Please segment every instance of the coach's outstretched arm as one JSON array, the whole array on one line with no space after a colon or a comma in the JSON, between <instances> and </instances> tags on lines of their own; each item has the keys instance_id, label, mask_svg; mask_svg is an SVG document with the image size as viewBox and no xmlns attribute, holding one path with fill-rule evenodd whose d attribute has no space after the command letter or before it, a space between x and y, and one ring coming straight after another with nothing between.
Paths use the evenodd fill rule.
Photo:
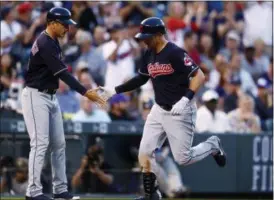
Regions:
<instances>
[{"instance_id":1,"label":"coach's outstretched arm","mask_svg":"<svg viewBox=\"0 0 274 200\"><path fill-rule=\"evenodd\" d=\"M65 82L68 86L82 95L87 97L87 98L95 103L101 107L105 107L106 102L97 94L97 90L99 89L92 90L88 90L80 83L66 70L63 71L57 75L61 80Z\"/></svg>"},{"instance_id":2,"label":"coach's outstretched arm","mask_svg":"<svg viewBox=\"0 0 274 200\"><path fill-rule=\"evenodd\" d=\"M205 81L205 76L201 69L198 68L197 70L193 72L195 74L189 74L189 78L191 77L190 83L186 93L176 104L174 104L171 110L171 113L175 115L182 114L185 107L189 101L193 98L195 94L201 86Z\"/></svg>"},{"instance_id":3,"label":"coach's outstretched arm","mask_svg":"<svg viewBox=\"0 0 274 200\"><path fill-rule=\"evenodd\" d=\"M134 77L126 82L114 88L99 87L103 92L102 97L106 100L110 98L115 94L123 93L126 92L134 90L140 87L146 83L149 79L149 76L144 75L140 74L138 74L138 75Z\"/></svg>"}]
</instances>

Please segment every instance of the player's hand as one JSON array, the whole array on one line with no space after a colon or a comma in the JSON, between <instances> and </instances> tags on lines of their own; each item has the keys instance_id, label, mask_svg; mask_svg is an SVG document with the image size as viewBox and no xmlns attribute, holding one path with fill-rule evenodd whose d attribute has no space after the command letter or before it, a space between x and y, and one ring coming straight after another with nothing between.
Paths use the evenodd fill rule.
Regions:
<instances>
[{"instance_id":1,"label":"player's hand","mask_svg":"<svg viewBox=\"0 0 274 200\"><path fill-rule=\"evenodd\" d=\"M184 97L183 96L181 100L180 100L175 104L173 106L171 110L172 115L178 115L183 114L184 109L187 104L188 104L189 100L188 98Z\"/></svg>"},{"instance_id":2,"label":"player's hand","mask_svg":"<svg viewBox=\"0 0 274 200\"><path fill-rule=\"evenodd\" d=\"M110 88L99 86L99 91L98 91L101 98L102 98L106 101L111 98L115 93L116 95L116 92L114 88Z\"/></svg>"},{"instance_id":3,"label":"player's hand","mask_svg":"<svg viewBox=\"0 0 274 200\"><path fill-rule=\"evenodd\" d=\"M107 107L106 99L105 101L104 98L103 98L97 93L99 89L100 88L96 88L96 89L93 90L93 89L88 90L85 94L84 96L85 96L90 100L94 102L95 104L104 109Z\"/></svg>"}]
</instances>

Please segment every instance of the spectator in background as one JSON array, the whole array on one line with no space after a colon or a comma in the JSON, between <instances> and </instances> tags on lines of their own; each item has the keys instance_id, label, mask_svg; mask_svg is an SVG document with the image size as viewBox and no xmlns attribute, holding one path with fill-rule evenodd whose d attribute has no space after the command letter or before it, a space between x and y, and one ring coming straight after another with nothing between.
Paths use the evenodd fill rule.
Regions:
<instances>
[{"instance_id":1,"label":"spectator in background","mask_svg":"<svg viewBox=\"0 0 274 200\"><path fill-rule=\"evenodd\" d=\"M85 97L82 97L80 101L81 109L72 117L72 121L77 122L83 122L87 123L91 122L95 123L96 122L104 122L108 123L112 121L111 120L106 111L100 109L96 107L96 105Z\"/></svg>"},{"instance_id":2,"label":"spectator in background","mask_svg":"<svg viewBox=\"0 0 274 200\"><path fill-rule=\"evenodd\" d=\"M77 40L76 35L79 29L78 30L77 26L71 26L70 28L69 26L69 31L65 36L60 42L63 54L63 62L67 64L72 70L73 71L77 63L79 57L81 53L80 48L81 47L77 44Z\"/></svg>"},{"instance_id":3,"label":"spectator in background","mask_svg":"<svg viewBox=\"0 0 274 200\"><path fill-rule=\"evenodd\" d=\"M239 95L238 108L228 113L229 127L229 131L233 133L253 133L257 134L261 132L261 130L260 125L261 125L259 117L254 112L254 102L253 98L246 94Z\"/></svg>"},{"instance_id":4,"label":"spectator in background","mask_svg":"<svg viewBox=\"0 0 274 200\"><path fill-rule=\"evenodd\" d=\"M214 63L215 51L213 45L213 41L211 35L207 33L202 33L201 37L200 38L199 49L201 61L206 66L207 70L209 70L210 71L214 69Z\"/></svg>"},{"instance_id":5,"label":"spectator in background","mask_svg":"<svg viewBox=\"0 0 274 200\"><path fill-rule=\"evenodd\" d=\"M187 2L187 9L189 14L190 15L185 17L189 17L191 21L191 27L193 31L198 32L203 32L212 33L214 29L214 21L217 16L217 12L215 11L214 10L209 13L208 11L207 4L206 2L197 1L195 2Z\"/></svg>"},{"instance_id":6,"label":"spectator in background","mask_svg":"<svg viewBox=\"0 0 274 200\"><path fill-rule=\"evenodd\" d=\"M226 92L226 95L224 99L224 112L227 113L237 108L238 102L238 98L241 93L241 80L239 76L237 75L230 77L228 83L227 83L225 88Z\"/></svg>"},{"instance_id":7,"label":"spectator in background","mask_svg":"<svg viewBox=\"0 0 274 200\"><path fill-rule=\"evenodd\" d=\"M2 19L0 23L1 23L1 50L0 55L1 55L5 53L10 53L11 49L15 42L20 41L21 41L24 35L24 33L20 24L16 21L15 20L15 12L13 7L9 7L9 6L1 9L1 17Z\"/></svg>"},{"instance_id":8,"label":"spectator in background","mask_svg":"<svg viewBox=\"0 0 274 200\"><path fill-rule=\"evenodd\" d=\"M240 42L240 37L237 31L233 30L231 30L226 34L225 43L225 47L220 50L219 53L225 57L227 61L230 61L232 57L232 55L236 54L240 54L239 50Z\"/></svg>"},{"instance_id":9,"label":"spectator in background","mask_svg":"<svg viewBox=\"0 0 274 200\"><path fill-rule=\"evenodd\" d=\"M41 16L44 16L41 14L40 16L33 20L32 18L33 4L29 2L22 2L24 3L20 3L17 8L18 15L17 17L17 21L22 27L25 31L24 37L22 42L23 44L23 46L27 54L29 53L33 43L36 38L37 35L42 31L42 27L46 25L45 24L46 22L44 18L43 20Z\"/></svg>"},{"instance_id":10,"label":"spectator in background","mask_svg":"<svg viewBox=\"0 0 274 200\"><path fill-rule=\"evenodd\" d=\"M83 61L87 63L89 70L90 73L94 80L97 85L104 85L104 81L106 70L106 62L103 57L101 53L96 50L96 48L92 46L92 38L91 34L87 31L83 31L79 29L77 32L76 37L76 42L80 47L81 52L80 56L77 61L78 63Z\"/></svg>"},{"instance_id":11,"label":"spectator in background","mask_svg":"<svg viewBox=\"0 0 274 200\"><path fill-rule=\"evenodd\" d=\"M94 30L92 42L92 45L96 47L100 47L101 45L107 41L108 37L108 35L105 27L101 26L96 26Z\"/></svg>"},{"instance_id":12,"label":"spectator in background","mask_svg":"<svg viewBox=\"0 0 274 200\"><path fill-rule=\"evenodd\" d=\"M261 77L263 77L266 81L267 79L268 84L272 86L273 84L273 57L270 58L269 66L267 72L264 73Z\"/></svg>"},{"instance_id":13,"label":"spectator in background","mask_svg":"<svg viewBox=\"0 0 274 200\"><path fill-rule=\"evenodd\" d=\"M77 78L82 85L86 88L89 89L96 88L97 86L92 77L90 73L86 63L84 62L80 62L77 67L78 69L76 71ZM79 102L82 96L78 93L77 92L76 96Z\"/></svg>"},{"instance_id":14,"label":"spectator in background","mask_svg":"<svg viewBox=\"0 0 274 200\"><path fill-rule=\"evenodd\" d=\"M110 102L110 106L109 115L113 122L114 121L120 120L127 121L131 121L135 119L131 117L130 114L127 109L128 109L129 103L129 98L126 96L122 94L117 94L112 97L109 102Z\"/></svg>"},{"instance_id":15,"label":"spectator in background","mask_svg":"<svg viewBox=\"0 0 274 200\"><path fill-rule=\"evenodd\" d=\"M244 12L244 17L245 21L243 38L243 42L245 46L249 46L254 44L254 41L258 38L262 38L266 46L267 55L272 56L273 52L272 47L273 49L273 27L272 23L268 23L272 21L273 12L272 3L273 2L261 1L256 1L258 2L253 2L253 4L245 9Z\"/></svg>"},{"instance_id":16,"label":"spectator in background","mask_svg":"<svg viewBox=\"0 0 274 200\"><path fill-rule=\"evenodd\" d=\"M72 9L72 18L77 22L78 28L85 30L85 31L89 31L93 32L94 29L98 24L96 17L96 16L93 11L89 6L88 2L82 1L73 1L71 11Z\"/></svg>"},{"instance_id":17,"label":"spectator in background","mask_svg":"<svg viewBox=\"0 0 274 200\"><path fill-rule=\"evenodd\" d=\"M129 1L122 1L121 4L120 11L119 13L124 23L126 23L131 20L137 20L141 21L145 19L146 18L154 16L154 10L153 6L155 5L154 2L148 2L150 1L145 2Z\"/></svg>"},{"instance_id":18,"label":"spectator in background","mask_svg":"<svg viewBox=\"0 0 274 200\"><path fill-rule=\"evenodd\" d=\"M221 86L221 88L224 84L225 74L227 70L228 66L228 63L226 59L223 55L219 54L218 53L215 57L214 62L214 69L211 70L209 74L209 78L207 86L212 89L214 90L218 88L218 86Z\"/></svg>"},{"instance_id":19,"label":"spectator in background","mask_svg":"<svg viewBox=\"0 0 274 200\"><path fill-rule=\"evenodd\" d=\"M5 114L5 117L16 118L22 118L22 111L21 100L21 96L23 88L23 83L18 81L13 81L10 86L8 93L8 97L2 105L1 103L1 107L3 107L6 111L5 113L5 111L0 114Z\"/></svg>"},{"instance_id":20,"label":"spectator in background","mask_svg":"<svg viewBox=\"0 0 274 200\"><path fill-rule=\"evenodd\" d=\"M269 124L272 122L273 125L273 105L271 101L268 97L269 96L268 91L268 90L270 86L267 81L267 80L263 78L259 78L257 82L258 90L258 95L255 99L255 104L256 112L260 118L262 124L261 125L262 129L265 130L273 130L271 129L270 129Z\"/></svg>"},{"instance_id":21,"label":"spectator in background","mask_svg":"<svg viewBox=\"0 0 274 200\"><path fill-rule=\"evenodd\" d=\"M255 59L255 48L252 46L248 47L245 47L244 51L244 55L242 57L241 61L242 69L243 69L249 73L252 77L255 82L263 73L267 71L267 70L264 69L263 63L259 62Z\"/></svg>"},{"instance_id":22,"label":"spectator in background","mask_svg":"<svg viewBox=\"0 0 274 200\"><path fill-rule=\"evenodd\" d=\"M16 159L14 171L15 172L14 175L10 172L14 172L12 171L6 171L4 175L1 179L0 187L0 191L2 194L5 190L6 191L13 195L25 195L28 184L28 160L25 158L20 158L20 157ZM9 169L12 170L14 169Z\"/></svg>"},{"instance_id":23,"label":"spectator in background","mask_svg":"<svg viewBox=\"0 0 274 200\"><path fill-rule=\"evenodd\" d=\"M79 80L81 84L83 84L84 87L88 89L96 88L97 86L93 79L93 78L90 74L88 70L82 70L82 71L79 76Z\"/></svg>"},{"instance_id":24,"label":"spectator in background","mask_svg":"<svg viewBox=\"0 0 274 200\"><path fill-rule=\"evenodd\" d=\"M268 71L269 67L270 59L267 55L265 49L265 44L263 40L259 38L254 41L255 55L255 61L256 59L257 63L261 63L262 65L263 71L266 72Z\"/></svg>"},{"instance_id":25,"label":"spectator in background","mask_svg":"<svg viewBox=\"0 0 274 200\"><path fill-rule=\"evenodd\" d=\"M88 193L108 193L112 192L112 188L111 187L114 181L114 176L110 173L111 167L104 159L103 150L103 148L97 144L96 145L90 146L88 149L87 155L85 155L82 159L82 161L80 167L74 175L72 179L72 188L77 191L75 192Z\"/></svg>"},{"instance_id":26,"label":"spectator in background","mask_svg":"<svg viewBox=\"0 0 274 200\"><path fill-rule=\"evenodd\" d=\"M196 131L199 132L222 133L224 133L228 131L228 120L227 115L223 112L217 109L218 102L219 96L214 90L208 90L203 94L202 99L204 103L204 105L200 107L197 111L196 127Z\"/></svg>"},{"instance_id":27,"label":"spectator in background","mask_svg":"<svg viewBox=\"0 0 274 200\"><path fill-rule=\"evenodd\" d=\"M224 38L225 34L231 30L234 30L240 34L243 32L244 26L244 18L242 12L237 12L236 5L236 3L227 1L228 2L224 2L224 9L222 13L220 13L217 22L217 29L218 35L220 39Z\"/></svg>"},{"instance_id":28,"label":"spectator in background","mask_svg":"<svg viewBox=\"0 0 274 200\"><path fill-rule=\"evenodd\" d=\"M121 84L125 81L133 77L135 68L134 61L134 57L133 52L136 47L132 40L126 37L124 27L120 24L116 24L108 30L111 36L111 40L102 46L102 51L104 59L107 60L107 68L105 78L105 87L114 87Z\"/></svg>"},{"instance_id":29,"label":"spectator in background","mask_svg":"<svg viewBox=\"0 0 274 200\"><path fill-rule=\"evenodd\" d=\"M183 47L184 45L184 35L188 27L189 23L189 21L185 21L184 16L186 13L187 12L185 6L183 2L169 2L168 5L167 12L168 15L164 18L167 29L167 36L169 40L173 42L180 47Z\"/></svg>"},{"instance_id":30,"label":"spectator in background","mask_svg":"<svg viewBox=\"0 0 274 200\"><path fill-rule=\"evenodd\" d=\"M255 83L252 77L245 69L241 68L241 56L237 54L233 54L227 72L227 77L233 76L236 75L240 77L241 83L241 88L243 92L252 94L254 96L258 95L257 94L257 88Z\"/></svg>"},{"instance_id":31,"label":"spectator in background","mask_svg":"<svg viewBox=\"0 0 274 200\"><path fill-rule=\"evenodd\" d=\"M198 39L198 37L196 33L191 31L184 33L184 48L196 64L202 67L201 64L201 60L200 55L197 49Z\"/></svg>"},{"instance_id":32,"label":"spectator in background","mask_svg":"<svg viewBox=\"0 0 274 200\"><path fill-rule=\"evenodd\" d=\"M61 80L59 80L59 89L57 90L56 97L58 99L61 111L65 120L71 119L74 114L79 110L79 102L76 96L76 93L73 91L69 89L68 85L67 85Z\"/></svg>"},{"instance_id":33,"label":"spectator in background","mask_svg":"<svg viewBox=\"0 0 274 200\"><path fill-rule=\"evenodd\" d=\"M120 2L108 1L102 1L104 2L100 2L99 5L101 24L108 28L112 27L115 23L116 24L122 23L122 20L119 14Z\"/></svg>"},{"instance_id":34,"label":"spectator in background","mask_svg":"<svg viewBox=\"0 0 274 200\"><path fill-rule=\"evenodd\" d=\"M16 77L16 71L14 67L13 66L13 61L10 55L9 54L5 54L1 56L1 70L0 68L1 83L2 83L4 87L4 91L7 93L12 82Z\"/></svg>"},{"instance_id":35,"label":"spectator in background","mask_svg":"<svg viewBox=\"0 0 274 200\"><path fill-rule=\"evenodd\" d=\"M76 66L74 70L74 77L75 75L76 79L80 80L81 79L81 75L84 74L89 73L88 63L87 65L87 63L83 61L79 61ZM88 86L91 87L93 86Z\"/></svg>"}]
</instances>

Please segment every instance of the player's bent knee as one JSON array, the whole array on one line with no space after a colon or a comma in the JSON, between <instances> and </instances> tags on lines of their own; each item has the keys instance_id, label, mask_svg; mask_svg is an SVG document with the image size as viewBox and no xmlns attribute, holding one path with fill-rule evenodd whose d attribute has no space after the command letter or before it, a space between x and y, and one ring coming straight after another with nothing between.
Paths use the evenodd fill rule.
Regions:
<instances>
[{"instance_id":1,"label":"player's bent knee","mask_svg":"<svg viewBox=\"0 0 274 200\"><path fill-rule=\"evenodd\" d=\"M191 158L190 152L185 152L187 153L174 155L174 158L177 163L182 166L186 166L186 165L190 164Z\"/></svg>"}]
</instances>

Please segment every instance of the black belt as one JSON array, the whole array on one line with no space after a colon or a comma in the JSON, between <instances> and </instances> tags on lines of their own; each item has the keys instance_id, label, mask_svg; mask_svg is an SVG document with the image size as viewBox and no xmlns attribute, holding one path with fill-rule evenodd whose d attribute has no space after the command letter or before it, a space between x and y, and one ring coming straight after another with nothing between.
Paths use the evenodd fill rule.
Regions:
<instances>
[{"instance_id":1,"label":"black belt","mask_svg":"<svg viewBox=\"0 0 274 200\"><path fill-rule=\"evenodd\" d=\"M162 107L161 108L167 111L169 111L173 108L172 107L171 105L163 104L158 106Z\"/></svg>"},{"instance_id":2,"label":"black belt","mask_svg":"<svg viewBox=\"0 0 274 200\"><path fill-rule=\"evenodd\" d=\"M44 93L52 95L56 94L57 89L38 89L38 91Z\"/></svg>"}]
</instances>

